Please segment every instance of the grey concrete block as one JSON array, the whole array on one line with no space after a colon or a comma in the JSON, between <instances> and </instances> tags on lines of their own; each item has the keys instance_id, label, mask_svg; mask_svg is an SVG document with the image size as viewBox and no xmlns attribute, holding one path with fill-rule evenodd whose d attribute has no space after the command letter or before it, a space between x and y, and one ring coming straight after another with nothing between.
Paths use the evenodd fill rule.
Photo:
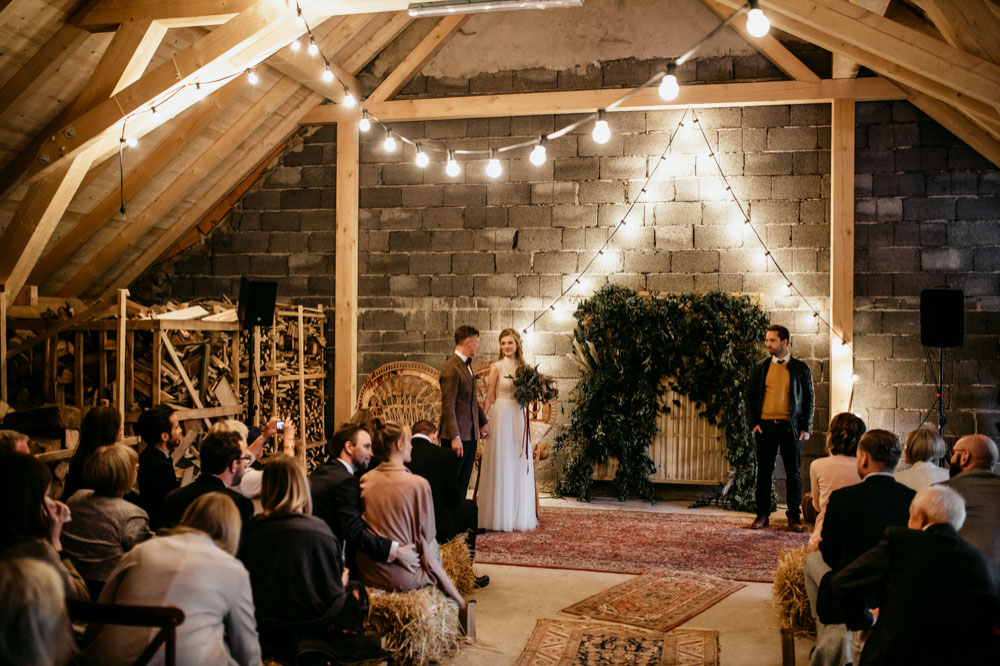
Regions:
<instances>
[{"instance_id":1,"label":"grey concrete block","mask_svg":"<svg viewBox=\"0 0 1000 666\"><path fill-rule=\"evenodd\" d=\"M514 206L508 209L508 224L513 227L546 227L551 225L552 219L552 206L528 205L530 206Z\"/></svg>"},{"instance_id":2,"label":"grey concrete block","mask_svg":"<svg viewBox=\"0 0 1000 666\"><path fill-rule=\"evenodd\" d=\"M788 106L752 106L743 108L743 128L767 128L788 125L790 116Z\"/></svg>"},{"instance_id":3,"label":"grey concrete block","mask_svg":"<svg viewBox=\"0 0 1000 666\"><path fill-rule=\"evenodd\" d=\"M630 156L635 155L649 156L654 155L658 156L663 153L669 144L670 134L663 132L652 132L648 133L623 135L623 141L622 152L618 154Z\"/></svg>"},{"instance_id":4,"label":"grey concrete block","mask_svg":"<svg viewBox=\"0 0 1000 666\"><path fill-rule=\"evenodd\" d=\"M626 222L633 227L641 227L644 222L644 206L640 204L633 206L625 204L607 204L599 206L598 215L598 225L602 227L615 227L627 216Z\"/></svg>"},{"instance_id":5,"label":"grey concrete block","mask_svg":"<svg viewBox=\"0 0 1000 666\"><path fill-rule=\"evenodd\" d=\"M956 200L951 197L936 197L934 198L908 198L903 201L903 219L910 221L945 220L956 220Z\"/></svg>"},{"instance_id":6,"label":"grey concrete block","mask_svg":"<svg viewBox=\"0 0 1000 666\"><path fill-rule=\"evenodd\" d=\"M445 252L414 252L409 254L409 273L415 275L434 275L451 273L451 253Z\"/></svg>"},{"instance_id":7,"label":"grey concrete block","mask_svg":"<svg viewBox=\"0 0 1000 666\"><path fill-rule=\"evenodd\" d=\"M324 252L331 253L335 252L337 243L337 235L335 231L315 231L306 235L307 245L307 249L311 252Z\"/></svg>"},{"instance_id":8,"label":"grey concrete block","mask_svg":"<svg viewBox=\"0 0 1000 666\"><path fill-rule=\"evenodd\" d=\"M250 258L246 255L217 255L212 258L212 275L220 276L245 275L249 273L250 263Z\"/></svg>"},{"instance_id":9,"label":"grey concrete block","mask_svg":"<svg viewBox=\"0 0 1000 666\"><path fill-rule=\"evenodd\" d=\"M431 232L427 231L413 231L391 231L389 235L389 245L390 251L402 252L427 251L431 249ZM435 247L436 251L444 248Z\"/></svg>"},{"instance_id":10,"label":"grey concrete block","mask_svg":"<svg viewBox=\"0 0 1000 666\"><path fill-rule=\"evenodd\" d=\"M297 167L278 167L266 173L263 182L263 187L267 189L281 189L296 188L300 186L301 182L301 169Z\"/></svg>"},{"instance_id":11,"label":"grey concrete block","mask_svg":"<svg viewBox=\"0 0 1000 666\"><path fill-rule=\"evenodd\" d=\"M408 208L413 207L418 207L439 206L443 205L443 198L444 186L440 185L412 185L401 187L401 205Z\"/></svg>"},{"instance_id":12,"label":"grey concrete block","mask_svg":"<svg viewBox=\"0 0 1000 666\"><path fill-rule=\"evenodd\" d=\"M581 157L600 156L619 156L623 155L624 138L621 133L621 129L617 127L615 121L617 114L608 116L609 125L613 134L607 143L600 144L592 140L584 140L578 143L578 155Z\"/></svg>"},{"instance_id":13,"label":"grey concrete block","mask_svg":"<svg viewBox=\"0 0 1000 666\"><path fill-rule=\"evenodd\" d=\"M803 248L809 248L828 249L830 245L830 228L826 225L808 225L801 224L792 226L792 243L794 247Z\"/></svg>"},{"instance_id":14,"label":"grey concrete block","mask_svg":"<svg viewBox=\"0 0 1000 666\"><path fill-rule=\"evenodd\" d=\"M463 251L469 251L473 249L473 238L474 232L471 230L436 230L431 232L430 245L435 251L450 251L454 252Z\"/></svg>"},{"instance_id":15,"label":"grey concrete block","mask_svg":"<svg viewBox=\"0 0 1000 666\"><path fill-rule=\"evenodd\" d=\"M593 157L586 158L563 158L554 160L554 171L553 176L554 180L573 181L596 180L599 176L599 158Z\"/></svg>"},{"instance_id":16,"label":"grey concrete block","mask_svg":"<svg viewBox=\"0 0 1000 666\"><path fill-rule=\"evenodd\" d=\"M513 275L494 275L478 276L473 277L472 291L475 296L482 297L501 296L508 297L516 293L517 289L517 276Z\"/></svg>"},{"instance_id":17,"label":"grey concrete block","mask_svg":"<svg viewBox=\"0 0 1000 666\"><path fill-rule=\"evenodd\" d=\"M316 275L331 274L334 268L333 255L330 253L303 253L289 254L288 261L288 266L289 274L296 275Z\"/></svg>"},{"instance_id":18,"label":"grey concrete block","mask_svg":"<svg viewBox=\"0 0 1000 666\"><path fill-rule=\"evenodd\" d=\"M568 227L597 226L597 219L598 207L594 205L582 205L576 206L560 205L556 205L551 207L552 215L552 226L557 227Z\"/></svg>"},{"instance_id":19,"label":"grey concrete block","mask_svg":"<svg viewBox=\"0 0 1000 666\"><path fill-rule=\"evenodd\" d=\"M508 177L510 182L529 182L533 183L542 182L550 182L553 176L554 170L552 159L548 159L542 164L537 166L533 164L527 159L512 159L508 161Z\"/></svg>"},{"instance_id":20,"label":"grey concrete block","mask_svg":"<svg viewBox=\"0 0 1000 666\"><path fill-rule=\"evenodd\" d=\"M535 68L524 69L515 71L513 77L513 90L516 92L529 92L545 90L555 90L557 86L558 71L539 67Z\"/></svg>"},{"instance_id":21,"label":"grey concrete block","mask_svg":"<svg viewBox=\"0 0 1000 666\"><path fill-rule=\"evenodd\" d=\"M282 211L284 212L265 212L261 214L261 229L265 231L298 231L300 227L299 222L299 213Z\"/></svg>"},{"instance_id":22,"label":"grey concrete block","mask_svg":"<svg viewBox=\"0 0 1000 666\"><path fill-rule=\"evenodd\" d=\"M700 203L696 202L670 202L666 203L653 205L653 215L657 227L673 225L686 225L697 224L701 222L702 207Z\"/></svg>"},{"instance_id":23,"label":"grey concrete block","mask_svg":"<svg viewBox=\"0 0 1000 666\"><path fill-rule=\"evenodd\" d=\"M402 276L391 276L389 280L389 292L390 296L431 296L431 278L426 276L400 275Z\"/></svg>"},{"instance_id":24,"label":"grey concrete block","mask_svg":"<svg viewBox=\"0 0 1000 666\"><path fill-rule=\"evenodd\" d=\"M686 273L697 273L718 272L720 267L720 255L718 251L710 250L692 250L688 251L677 251L671 252L671 268L673 272Z\"/></svg>"},{"instance_id":25,"label":"grey concrete block","mask_svg":"<svg viewBox=\"0 0 1000 666\"><path fill-rule=\"evenodd\" d=\"M993 234L1000 234L1000 196L981 196L979 197L962 197L957 200L957 210L955 219L964 220L990 220L995 221ZM994 239L998 237L994 235Z\"/></svg>"},{"instance_id":26,"label":"grey concrete block","mask_svg":"<svg viewBox=\"0 0 1000 666\"><path fill-rule=\"evenodd\" d=\"M997 236L997 223L990 221L970 221L960 220L946 225L947 231L947 242L948 246L969 247L977 247L987 243L994 244Z\"/></svg>"},{"instance_id":27,"label":"grey concrete block","mask_svg":"<svg viewBox=\"0 0 1000 666\"><path fill-rule=\"evenodd\" d=\"M787 175L793 173L794 153L782 152L751 152L745 154L745 175Z\"/></svg>"},{"instance_id":28,"label":"grey concrete block","mask_svg":"<svg viewBox=\"0 0 1000 666\"><path fill-rule=\"evenodd\" d=\"M281 191L281 210L291 210L314 209L320 206L320 197L321 193L319 189L293 189Z\"/></svg>"},{"instance_id":29,"label":"grey concrete block","mask_svg":"<svg viewBox=\"0 0 1000 666\"><path fill-rule=\"evenodd\" d=\"M465 253L455 253L451 255L451 272L457 275L474 275L493 274L495 270L495 263L494 254L487 252L467 252Z\"/></svg>"},{"instance_id":30,"label":"grey concrete block","mask_svg":"<svg viewBox=\"0 0 1000 666\"><path fill-rule=\"evenodd\" d=\"M422 225L424 229L460 229L465 227L464 209L456 207L454 208L427 208L422 210Z\"/></svg>"},{"instance_id":31,"label":"grey concrete block","mask_svg":"<svg viewBox=\"0 0 1000 666\"><path fill-rule=\"evenodd\" d=\"M366 271L369 274L404 275L409 273L409 255L395 252L388 252L384 253L368 253Z\"/></svg>"},{"instance_id":32,"label":"grey concrete block","mask_svg":"<svg viewBox=\"0 0 1000 666\"><path fill-rule=\"evenodd\" d=\"M738 227L732 227L721 225L703 226L699 225L694 227L694 246L698 248L737 248L742 246L743 241L741 231Z\"/></svg>"},{"instance_id":33,"label":"grey concrete block","mask_svg":"<svg viewBox=\"0 0 1000 666\"><path fill-rule=\"evenodd\" d=\"M743 203L748 201L775 198L803 198L784 193L783 185L786 178L812 178L819 184L819 178L811 176L779 176L775 177L761 176L734 176L727 179L736 197ZM730 195L726 194L724 198L728 199ZM817 197L820 189L817 187ZM718 183L716 183L716 189L718 189Z\"/></svg>"},{"instance_id":34,"label":"grey concrete block","mask_svg":"<svg viewBox=\"0 0 1000 666\"><path fill-rule=\"evenodd\" d=\"M330 210L306 210L299 213L300 227L300 231L333 231L336 227L336 221L334 211Z\"/></svg>"},{"instance_id":35,"label":"grey concrete block","mask_svg":"<svg viewBox=\"0 0 1000 666\"><path fill-rule=\"evenodd\" d=\"M578 190L579 184L575 182L544 182L540 183L532 184L530 198L532 204L573 204L577 203Z\"/></svg>"},{"instance_id":36,"label":"grey concrete block","mask_svg":"<svg viewBox=\"0 0 1000 666\"><path fill-rule=\"evenodd\" d=\"M563 229L553 228L526 228L517 230L515 238L516 243L515 248L525 251L541 251L549 249L558 249L562 246Z\"/></svg>"},{"instance_id":37,"label":"grey concrete block","mask_svg":"<svg viewBox=\"0 0 1000 666\"><path fill-rule=\"evenodd\" d=\"M817 129L812 127L770 127L767 131L767 148L771 151L804 151L814 150L819 147Z\"/></svg>"},{"instance_id":38,"label":"grey concrete block","mask_svg":"<svg viewBox=\"0 0 1000 666\"><path fill-rule=\"evenodd\" d=\"M286 167L291 167L307 165L319 165L323 163L323 145L313 144L311 145L302 145L300 150L293 150L285 153L282 158L282 164Z\"/></svg>"},{"instance_id":39,"label":"grey concrete block","mask_svg":"<svg viewBox=\"0 0 1000 666\"><path fill-rule=\"evenodd\" d=\"M308 188L317 187L336 187L336 166L311 166L301 168L301 185Z\"/></svg>"},{"instance_id":40,"label":"grey concrete block","mask_svg":"<svg viewBox=\"0 0 1000 666\"><path fill-rule=\"evenodd\" d=\"M579 196L579 200L581 204L600 203L625 203L625 192L622 182L615 180L601 180L599 181L589 181L580 183Z\"/></svg>"},{"instance_id":41,"label":"grey concrete block","mask_svg":"<svg viewBox=\"0 0 1000 666\"><path fill-rule=\"evenodd\" d=\"M363 208L387 208L402 206L402 192L400 187L361 187L359 194L359 205Z\"/></svg>"},{"instance_id":42,"label":"grey concrete block","mask_svg":"<svg viewBox=\"0 0 1000 666\"><path fill-rule=\"evenodd\" d=\"M391 164L383 164L381 168L381 180L384 185L397 185L420 184L424 182L425 171L409 160L408 161Z\"/></svg>"},{"instance_id":43,"label":"grey concrete block","mask_svg":"<svg viewBox=\"0 0 1000 666\"><path fill-rule=\"evenodd\" d=\"M544 252L535 252L532 261L532 272L536 274L569 274L577 271L578 257L578 252L565 252L561 251L557 252Z\"/></svg>"},{"instance_id":44,"label":"grey concrete block","mask_svg":"<svg viewBox=\"0 0 1000 666\"><path fill-rule=\"evenodd\" d=\"M531 270L531 255L529 251L523 251L521 252L497 252L495 255L496 273L501 274L509 274L520 276L530 272Z\"/></svg>"},{"instance_id":45,"label":"grey concrete block","mask_svg":"<svg viewBox=\"0 0 1000 666\"><path fill-rule=\"evenodd\" d=\"M919 268L919 250L912 248L885 248L869 251L869 270L879 273L899 273L916 272Z\"/></svg>"},{"instance_id":46,"label":"grey concrete block","mask_svg":"<svg viewBox=\"0 0 1000 666\"><path fill-rule=\"evenodd\" d=\"M674 273L658 273L654 274L649 274L647 278L647 288L653 292L665 292L672 293L689 292L694 290L694 275L690 274Z\"/></svg>"},{"instance_id":47,"label":"grey concrete block","mask_svg":"<svg viewBox=\"0 0 1000 666\"><path fill-rule=\"evenodd\" d=\"M531 185L527 183L491 183L487 185L487 203L491 206L498 206L521 205L531 203Z\"/></svg>"}]
</instances>

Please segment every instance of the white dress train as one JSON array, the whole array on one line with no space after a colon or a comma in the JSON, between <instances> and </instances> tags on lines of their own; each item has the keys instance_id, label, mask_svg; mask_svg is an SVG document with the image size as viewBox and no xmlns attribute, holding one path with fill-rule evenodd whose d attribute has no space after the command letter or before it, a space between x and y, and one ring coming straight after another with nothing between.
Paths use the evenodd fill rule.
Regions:
<instances>
[{"instance_id":1,"label":"white dress train","mask_svg":"<svg viewBox=\"0 0 1000 666\"><path fill-rule=\"evenodd\" d=\"M513 378L517 362L507 359L495 362L499 372L496 400L488 416L490 433L486 440L481 467L481 479L478 497L479 527L495 531L526 531L537 527L533 462L530 445L527 456L525 452L524 432L526 426L524 412L514 398Z\"/></svg>"}]
</instances>

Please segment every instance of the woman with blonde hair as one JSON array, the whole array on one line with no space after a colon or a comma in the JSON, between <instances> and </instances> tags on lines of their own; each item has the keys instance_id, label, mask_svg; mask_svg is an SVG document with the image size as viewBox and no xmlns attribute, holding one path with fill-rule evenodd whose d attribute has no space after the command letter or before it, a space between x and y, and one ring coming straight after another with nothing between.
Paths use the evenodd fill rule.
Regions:
<instances>
[{"instance_id":1,"label":"woman with blonde hair","mask_svg":"<svg viewBox=\"0 0 1000 666\"><path fill-rule=\"evenodd\" d=\"M62 666L75 651L70 621L67 615L63 580L56 568L36 559L26 558L16 558L0 562L0 618L0 664L30 664L36 666Z\"/></svg>"},{"instance_id":2,"label":"woman with blonde hair","mask_svg":"<svg viewBox=\"0 0 1000 666\"><path fill-rule=\"evenodd\" d=\"M342 642L346 633L362 633L367 617L367 595L361 583L348 581L348 571L343 562L341 545L325 521L313 516L310 489L303 465L296 458L280 455L264 464L261 500L263 512L250 521L245 530L238 555L250 574L263 655L267 658L293 661L309 646L312 650L326 644L336 653L336 644Z\"/></svg>"},{"instance_id":3,"label":"woman with blonde hair","mask_svg":"<svg viewBox=\"0 0 1000 666\"><path fill-rule=\"evenodd\" d=\"M373 437L373 451L383 462L376 469L368 471L360 480L364 508L363 521L374 533L402 544L416 544L420 557L420 566L411 571L398 562L378 562L359 551L357 557L360 578L367 585L394 591L418 589L430 585L436 585L463 609L467 604L443 568L435 539L436 531L433 500L430 485L426 479L410 472L405 465L411 458L412 449L410 427L393 421L383 422L375 419Z\"/></svg>"},{"instance_id":4,"label":"woman with blonde hair","mask_svg":"<svg viewBox=\"0 0 1000 666\"><path fill-rule=\"evenodd\" d=\"M934 484L949 480L949 470L938 465L937 461L944 457L946 450L945 442L937 430L925 427L920 427L909 432L903 446L903 459L909 467L895 470L894 475L896 481L918 492Z\"/></svg>"},{"instance_id":5,"label":"woman with blonde hair","mask_svg":"<svg viewBox=\"0 0 1000 666\"><path fill-rule=\"evenodd\" d=\"M74 518L64 526L62 533L63 554L69 558L87 583L92 598L96 599L108 577L122 556L137 544L152 536L147 513L141 508L123 498L136 484L139 457L132 448L118 444L98 448L84 465L82 480L85 486L68 499L67 504Z\"/></svg>"},{"instance_id":6,"label":"woman with blonde hair","mask_svg":"<svg viewBox=\"0 0 1000 666\"><path fill-rule=\"evenodd\" d=\"M100 596L100 602L131 605L176 606L184 612L185 620L176 630L176 664L260 665L261 661L249 575L241 562L234 557L240 538L241 518L234 501L222 492L212 492L200 496L186 509L177 527L135 547L123 557L108 579ZM134 664L158 629L107 625L97 629L97 636L87 648L85 664ZM153 663L162 658L158 652Z\"/></svg>"},{"instance_id":7,"label":"woman with blonde hair","mask_svg":"<svg viewBox=\"0 0 1000 666\"><path fill-rule=\"evenodd\" d=\"M478 499L480 528L497 531L524 531L534 529L537 525L533 460L525 411L514 398L514 379L519 368L525 365L520 335L511 327L500 332L498 360L491 366L488 379L486 400L483 406L491 425L491 430L486 440L482 459Z\"/></svg>"}]
</instances>

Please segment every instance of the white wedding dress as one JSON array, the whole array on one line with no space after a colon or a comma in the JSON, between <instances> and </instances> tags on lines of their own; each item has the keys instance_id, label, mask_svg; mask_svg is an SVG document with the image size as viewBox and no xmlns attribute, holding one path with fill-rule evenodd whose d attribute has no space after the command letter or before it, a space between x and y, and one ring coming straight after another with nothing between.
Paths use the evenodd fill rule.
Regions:
<instances>
[{"instance_id":1,"label":"white wedding dress","mask_svg":"<svg viewBox=\"0 0 1000 666\"><path fill-rule=\"evenodd\" d=\"M489 530L510 532L532 530L537 526L533 462L530 445L527 456L525 452L524 431L526 426L524 412L514 398L513 376L516 369L516 361L504 359L495 363L499 371L496 400L488 416L490 433L486 440L481 466L481 478L478 499L479 526Z\"/></svg>"}]
</instances>

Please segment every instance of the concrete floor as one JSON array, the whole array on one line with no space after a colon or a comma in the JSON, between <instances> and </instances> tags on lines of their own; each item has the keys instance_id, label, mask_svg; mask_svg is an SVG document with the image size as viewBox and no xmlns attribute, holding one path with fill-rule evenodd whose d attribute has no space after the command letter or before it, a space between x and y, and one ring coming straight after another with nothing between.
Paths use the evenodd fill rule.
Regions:
<instances>
[{"instance_id":1,"label":"concrete floor","mask_svg":"<svg viewBox=\"0 0 1000 666\"><path fill-rule=\"evenodd\" d=\"M487 588L475 592L471 598L477 602L477 643L464 646L448 664L467 666L497 666L513 663L521 652L539 618L581 619L575 616L559 613L560 609L629 579L632 575L495 565L476 565L477 573L490 575L491 583ZM685 623L681 627L716 630L720 632L721 663L745 666L773 666L781 663L781 648L778 618L771 601L771 584L750 583L745 587ZM543 498L541 506L570 506L583 509L605 509L699 513L733 513L710 508L688 509L685 502L663 502L654 507L639 501L622 503L612 500L596 500L590 504ZM813 640L799 637L796 641L796 664L807 664ZM753 516L745 513L748 524Z\"/></svg>"}]
</instances>

